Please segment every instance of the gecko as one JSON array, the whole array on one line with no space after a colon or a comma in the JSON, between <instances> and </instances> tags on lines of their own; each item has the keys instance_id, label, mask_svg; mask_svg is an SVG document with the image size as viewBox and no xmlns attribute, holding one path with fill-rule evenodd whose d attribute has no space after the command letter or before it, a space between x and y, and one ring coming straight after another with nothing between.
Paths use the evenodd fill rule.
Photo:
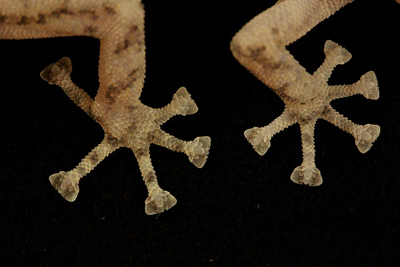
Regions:
<instances>
[{"instance_id":1,"label":"gecko","mask_svg":"<svg viewBox=\"0 0 400 267\"><path fill-rule=\"evenodd\" d=\"M160 126L176 115L189 115L198 112L198 107L186 89L182 87L174 94L171 102L163 108L152 108L139 101L144 84L145 74L145 64L144 6L139 0L0 0L0 39L22 39L79 36L90 36L100 40L100 49L98 69L99 87L94 100L71 80L72 63L69 58L65 57L45 68L39 75L50 84L59 86L72 101L104 129L104 140L84 157L74 169L53 174L49 178L51 185L69 202L75 201L79 192L79 181L112 152L122 147L131 149L138 162L140 171L148 191L148 196L145 202L145 212L149 215L160 213L173 207L178 202L174 196L160 187L151 161L149 148L152 143L187 155L190 162L199 168L203 167L208 157L212 139L207 136L200 136L191 141L183 141L163 131Z\"/></svg>"},{"instance_id":2,"label":"gecko","mask_svg":"<svg viewBox=\"0 0 400 267\"><path fill-rule=\"evenodd\" d=\"M331 40L326 41L324 47L325 59L320 67L313 73L308 73L285 47L303 36L315 26L332 15L337 11L355 0L278 0L275 5L256 16L240 29L233 38L230 45L231 51L236 59L262 82L271 89L283 100L285 107L282 114L265 127L253 127L244 132L245 137L259 155L264 155L271 146L271 137L297 122L300 126L302 143L303 159L302 164L294 169L290 177L293 182L313 186L322 185L322 178L320 170L316 167L315 160L314 132L317 119L323 119L352 135L355 139L355 144L360 152L366 153L380 134L380 127L374 124L358 125L353 122L335 110L329 103L333 100L359 94L368 99L375 100L379 98L379 92L377 78L373 71L368 72L355 83L348 85L329 85L328 80L336 66L344 64L350 60L351 56L349 51ZM396 0L399 4L400 0Z\"/></svg>"}]
</instances>

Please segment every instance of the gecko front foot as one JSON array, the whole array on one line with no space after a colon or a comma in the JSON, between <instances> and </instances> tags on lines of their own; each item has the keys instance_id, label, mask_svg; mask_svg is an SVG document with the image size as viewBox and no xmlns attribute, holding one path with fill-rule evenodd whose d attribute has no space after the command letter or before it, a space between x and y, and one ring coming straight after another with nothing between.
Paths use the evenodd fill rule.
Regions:
<instances>
[{"instance_id":1,"label":"gecko front foot","mask_svg":"<svg viewBox=\"0 0 400 267\"><path fill-rule=\"evenodd\" d=\"M313 186L318 186L322 184L322 177L320 172L316 167L310 168L303 168L303 166L299 166L294 169L294 170L290 178L294 182L298 184L303 184Z\"/></svg>"},{"instance_id":2,"label":"gecko front foot","mask_svg":"<svg viewBox=\"0 0 400 267\"><path fill-rule=\"evenodd\" d=\"M157 188L157 189L151 192L145 202L145 211L147 215L152 215L160 213L173 207L177 202L176 198L167 191L165 191L159 188Z\"/></svg>"},{"instance_id":3,"label":"gecko front foot","mask_svg":"<svg viewBox=\"0 0 400 267\"><path fill-rule=\"evenodd\" d=\"M208 157L209 152L211 144L211 138L207 136L201 136L203 137L198 137L193 140L193 141L189 142L185 150L185 151L189 158L189 161L193 163L196 167L201 168L203 167Z\"/></svg>"},{"instance_id":4,"label":"gecko front foot","mask_svg":"<svg viewBox=\"0 0 400 267\"><path fill-rule=\"evenodd\" d=\"M372 124L369 124L362 126L356 130L355 137L355 142L357 147L361 153L365 153L369 151L372 146L372 144L378 137L380 133L380 127L377 125Z\"/></svg>"},{"instance_id":5,"label":"gecko front foot","mask_svg":"<svg viewBox=\"0 0 400 267\"><path fill-rule=\"evenodd\" d=\"M61 172L51 175L49 178L51 184L67 201L72 202L76 199L79 192L79 188L77 179L70 172L66 172L62 171Z\"/></svg>"},{"instance_id":6,"label":"gecko front foot","mask_svg":"<svg viewBox=\"0 0 400 267\"><path fill-rule=\"evenodd\" d=\"M249 143L252 144L253 147L257 153L261 156L265 154L271 145L270 142L270 137L262 133L262 128L256 127L252 127L254 128L249 129L244 132L244 134Z\"/></svg>"}]
</instances>

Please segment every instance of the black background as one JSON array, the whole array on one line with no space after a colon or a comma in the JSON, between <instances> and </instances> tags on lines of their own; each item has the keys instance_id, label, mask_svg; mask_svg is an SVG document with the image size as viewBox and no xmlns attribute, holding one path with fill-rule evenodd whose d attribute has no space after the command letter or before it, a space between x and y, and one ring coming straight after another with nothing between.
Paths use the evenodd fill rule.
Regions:
<instances>
[{"instance_id":1,"label":"black background","mask_svg":"<svg viewBox=\"0 0 400 267\"><path fill-rule=\"evenodd\" d=\"M335 69L329 84L353 83L369 70L374 70L378 78L381 96L377 102L359 96L333 101L333 107L358 124L374 123L381 126L381 135L367 154L361 154L355 146L353 137L321 119L316 126L316 163L325 182L319 187L299 186L288 179L294 168L301 164L302 157L299 126L295 125L276 135L271 142L272 146L265 156L259 156L243 136L244 129L267 125L283 111L283 102L235 60L229 49L230 38L250 19L272 5L275 1L244 1L240 3L209 1L148 1L144 2L146 11L147 75L141 101L152 107L161 107L169 103L179 86L186 86L199 108L199 113L190 116L173 118L161 128L185 141L205 134L212 138L210 156L203 169L194 168L185 155L152 145L151 156L161 187L169 191L179 200L173 209L156 216L148 216L143 212L147 192L132 152L125 148L113 153L80 182L80 192L76 202L68 203L50 186L48 176L61 170L71 170L103 137L102 129L70 101L58 87L46 84L38 75L44 67L64 56L70 56L74 69L72 75L74 82L94 97L98 88L97 71L99 44L97 40L83 37L17 41L0 41L0 60L1 86L0 95L1 147L0 170L0 219L1 265L6 266L32 265L39 266L380 266L398 266L400 213L399 153L400 148L399 127L400 54L399 47L400 5L393 1L356 1L319 25L288 48L309 72L313 72L324 60L323 45L329 38L349 50L353 56L351 61Z\"/></svg>"}]
</instances>

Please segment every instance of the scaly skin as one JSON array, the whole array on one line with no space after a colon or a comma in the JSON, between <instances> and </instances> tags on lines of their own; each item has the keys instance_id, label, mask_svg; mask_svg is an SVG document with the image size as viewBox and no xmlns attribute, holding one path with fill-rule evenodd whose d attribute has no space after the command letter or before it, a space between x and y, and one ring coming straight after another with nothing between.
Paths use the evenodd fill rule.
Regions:
<instances>
[{"instance_id":1,"label":"scaly skin","mask_svg":"<svg viewBox=\"0 0 400 267\"><path fill-rule=\"evenodd\" d=\"M357 147L363 153L367 152L380 133L380 126L371 124L359 125L352 122L333 109L330 104L332 100L357 94L361 94L370 99L379 99L378 83L374 72L369 72L362 76L359 81L351 85L330 86L327 82L333 70L337 65L346 63L352 56L346 49L331 41L326 41L324 49L326 59L317 71L312 74L308 73L293 57L285 47L305 34L317 24L328 17L353 0L308 0L280 0L274 6L258 15L242 28L232 39L231 48L233 54L239 62L276 93L285 103L284 112L269 125L261 128L255 127L245 131L245 136L259 155L264 155L270 146L270 140L275 134L296 123L300 124L303 152L303 163L293 171L290 179L296 183L317 186L322 183L321 174L315 164L314 129L316 121L321 118L333 124L354 136Z\"/></svg>"},{"instance_id":2,"label":"scaly skin","mask_svg":"<svg viewBox=\"0 0 400 267\"><path fill-rule=\"evenodd\" d=\"M152 143L177 151L185 153L196 167L202 168L207 159L211 141L209 137L199 137L189 142L182 141L161 130L160 126L174 115L188 115L197 112L198 108L184 87L180 88L174 95L172 102L164 108L154 109L143 104L139 99L143 86L145 73L144 12L140 0L90 0L70 1L48 0L0 0L0 39L22 39L67 36L91 36L100 39L99 72L100 87L94 100L88 94L73 83L70 76L72 65L68 58L64 58L46 68L41 74L42 78L51 84L55 84L62 88L69 97L92 118L101 125L105 133L104 140L95 148L71 171L57 173L50 176L50 182L67 201L74 201L79 193L79 180L88 173L101 161L111 153L121 147L128 147L133 151L138 161L141 172L149 193L145 203L146 214L156 214L169 209L176 204L176 200L169 192L160 189L150 158L149 148Z\"/></svg>"}]
</instances>

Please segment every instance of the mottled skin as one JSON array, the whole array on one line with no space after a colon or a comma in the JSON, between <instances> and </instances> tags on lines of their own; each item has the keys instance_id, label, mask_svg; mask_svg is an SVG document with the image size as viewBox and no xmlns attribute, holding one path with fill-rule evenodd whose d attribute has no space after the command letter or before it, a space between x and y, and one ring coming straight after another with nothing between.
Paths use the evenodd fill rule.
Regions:
<instances>
[{"instance_id":1,"label":"mottled skin","mask_svg":"<svg viewBox=\"0 0 400 267\"><path fill-rule=\"evenodd\" d=\"M92 118L101 125L105 133L104 140L95 148L71 171L57 173L50 176L50 182L67 201L74 201L79 193L79 180L91 171L95 166L112 152L121 147L131 148L138 161L141 172L149 193L145 203L146 214L155 214L167 210L176 204L176 199L168 192L160 188L150 159L149 148L150 144L155 144L186 154L194 165L199 168L203 167L207 159L211 141L209 137L203 136L188 142L182 141L161 130L160 126L174 115L186 115L195 113L199 109L183 86L174 94L172 102L164 108L154 109L143 104L139 99L143 87L145 74L144 12L141 1L135 0L0 0L0 39L21 39L66 36L91 36L100 39L99 72L100 85L95 100L73 83L70 76L72 65L68 58L64 58L44 69L40 76L51 84L59 85L69 97Z\"/></svg>"},{"instance_id":2,"label":"mottled skin","mask_svg":"<svg viewBox=\"0 0 400 267\"><path fill-rule=\"evenodd\" d=\"M231 44L232 53L238 61L278 95L285 103L284 112L270 124L262 128L255 127L245 131L245 136L259 154L264 155L270 146L270 140L275 134L296 123L300 124L303 152L303 163L292 172L291 179L296 183L317 186L322 183L321 173L315 166L314 129L317 120L321 118L333 124L354 136L356 145L362 153L367 152L380 133L380 126L371 124L359 125L352 122L333 109L330 104L332 100L357 94L361 94L370 99L379 99L378 83L374 72L369 72L362 76L359 81L351 85L330 86L327 82L335 66L346 63L352 56L346 49L331 41L326 41L324 49L326 59L317 71L311 74L306 71L294 58L285 47L303 36L317 24L354 0L279 0L274 6L259 14L243 27L233 38Z\"/></svg>"}]
</instances>

